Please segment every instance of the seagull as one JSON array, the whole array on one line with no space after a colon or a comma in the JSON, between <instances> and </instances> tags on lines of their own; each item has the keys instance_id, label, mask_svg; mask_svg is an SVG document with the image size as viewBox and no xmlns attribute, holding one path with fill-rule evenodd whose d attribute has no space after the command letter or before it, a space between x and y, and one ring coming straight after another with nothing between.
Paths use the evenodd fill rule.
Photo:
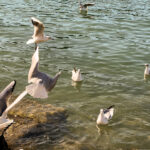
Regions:
<instances>
[{"instance_id":1,"label":"seagull","mask_svg":"<svg viewBox=\"0 0 150 150\"><path fill-rule=\"evenodd\" d=\"M15 79L14 81L13 81L8 85L6 87L0 94L0 129L3 129L7 127L13 123L13 120L8 119L6 118L7 116L6 114L4 118L3 115L3 114L8 106L8 100L12 94L12 93L14 90L16 83Z\"/></svg>"},{"instance_id":2,"label":"seagull","mask_svg":"<svg viewBox=\"0 0 150 150\"><path fill-rule=\"evenodd\" d=\"M83 81L83 78L81 74L80 69L77 70L75 67L72 71L72 80L76 82Z\"/></svg>"},{"instance_id":3,"label":"seagull","mask_svg":"<svg viewBox=\"0 0 150 150\"><path fill-rule=\"evenodd\" d=\"M97 125L104 124L108 124L109 120L112 118L114 111L114 105L110 106L109 108L105 109L100 109L100 114L98 115L97 122L96 121Z\"/></svg>"},{"instance_id":4,"label":"seagull","mask_svg":"<svg viewBox=\"0 0 150 150\"><path fill-rule=\"evenodd\" d=\"M27 86L26 87L26 91L27 91L29 95L33 96L35 98L47 98L48 96L48 91L51 91L54 87L55 86L58 79L61 73L62 72L58 72L55 76L54 78L49 77L47 74L43 73L38 70L39 62L39 48L38 46L32 57L32 61L30 69L28 75L28 83L32 83Z\"/></svg>"},{"instance_id":5,"label":"seagull","mask_svg":"<svg viewBox=\"0 0 150 150\"><path fill-rule=\"evenodd\" d=\"M20 102L22 99L27 93L26 89L25 91L22 92L12 104L7 107L0 117L0 130L3 129L5 129L3 131L3 135L4 133L7 129L13 122L13 120L11 120L7 119L7 114L9 110L13 108L16 104Z\"/></svg>"},{"instance_id":6,"label":"seagull","mask_svg":"<svg viewBox=\"0 0 150 150\"><path fill-rule=\"evenodd\" d=\"M3 130L2 135L4 134L4 133L7 129L13 122L13 120L8 119L7 116L8 111L13 108L16 104L20 102L22 99L27 93L27 91L26 90L21 93L16 99L13 103L8 106L7 102L10 97L12 94L12 93L14 90L16 83L15 79L14 81L13 81L8 85L7 86L0 94L0 130Z\"/></svg>"},{"instance_id":7,"label":"seagull","mask_svg":"<svg viewBox=\"0 0 150 150\"><path fill-rule=\"evenodd\" d=\"M44 32L44 26L42 22L41 22L37 19L33 17L31 19L32 23L34 26L34 33L31 40L30 38L26 43L26 44L30 44L35 43L35 51L37 47L37 44L43 42L50 40L48 39L53 39L51 37L47 36L45 36L43 32Z\"/></svg>"},{"instance_id":8,"label":"seagull","mask_svg":"<svg viewBox=\"0 0 150 150\"><path fill-rule=\"evenodd\" d=\"M144 73L145 77L146 75L150 75L150 71L149 64L145 64L145 69Z\"/></svg>"},{"instance_id":9,"label":"seagull","mask_svg":"<svg viewBox=\"0 0 150 150\"><path fill-rule=\"evenodd\" d=\"M0 116L1 116L3 112L4 112L7 107L7 102L9 98L12 94L12 93L14 90L16 83L15 79L14 81L13 81L8 85L7 86L0 94Z\"/></svg>"},{"instance_id":10,"label":"seagull","mask_svg":"<svg viewBox=\"0 0 150 150\"><path fill-rule=\"evenodd\" d=\"M95 3L90 3L82 4L80 1L80 0L79 1L79 6L80 4L79 8L81 13L87 13L88 9L88 6L93 6L94 4Z\"/></svg>"}]
</instances>

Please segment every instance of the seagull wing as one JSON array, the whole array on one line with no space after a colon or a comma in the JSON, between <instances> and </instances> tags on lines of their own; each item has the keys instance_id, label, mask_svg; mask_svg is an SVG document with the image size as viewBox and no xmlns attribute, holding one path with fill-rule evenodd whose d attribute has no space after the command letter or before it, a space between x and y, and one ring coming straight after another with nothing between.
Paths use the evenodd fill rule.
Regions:
<instances>
[{"instance_id":1,"label":"seagull wing","mask_svg":"<svg viewBox=\"0 0 150 150\"><path fill-rule=\"evenodd\" d=\"M0 117L0 130L4 129L9 126L9 125L13 123L13 120L6 119L2 117Z\"/></svg>"},{"instance_id":2,"label":"seagull wing","mask_svg":"<svg viewBox=\"0 0 150 150\"><path fill-rule=\"evenodd\" d=\"M26 85L26 90L28 93L29 94L33 97L36 98L42 98L43 99L48 97L47 91L46 90L43 84L44 83L38 82L40 83L34 83L27 86Z\"/></svg>"},{"instance_id":3,"label":"seagull wing","mask_svg":"<svg viewBox=\"0 0 150 150\"><path fill-rule=\"evenodd\" d=\"M3 113L1 117L2 119L2 117L5 118L7 117L7 114L9 110L13 108L16 104L18 104L27 93L26 89L25 91L24 91L15 99L13 103L11 103Z\"/></svg>"},{"instance_id":4,"label":"seagull wing","mask_svg":"<svg viewBox=\"0 0 150 150\"><path fill-rule=\"evenodd\" d=\"M39 20L33 17L31 19L32 23L34 26L34 32L33 36L43 36L44 28L44 27L43 23L39 21Z\"/></svg>"},{"instance_id":5,"label":"seagull wing","mask_svg":"<svg viewBox=\"0 0 150 150\"><path fill-rule=\"evenodd\" d=\"M16 84L16 81L15 80L13 81L8 85L7 86L0 94L0 117L4 111L7 107L7 106L6 102L7 104L7 99L11 96Z\"/></svg>"},{"instance_id":6,"label":"seagull wing","mask_svg":"<svg viewBox=\"0 0 150 150\"><path fill-rule=\"evenodd\" d=\"M61 75L61 72L58 72L52 80L49 76L49 79L47 81L50 83L49 86L46 87L48 87L47 90L50 91L54 88L60 75Z\"/></svg>"},{"instance_id":7,"label":"seagull wing","mask_svg":"<svg viewBox=\"0 0 150 150\"><path fill-rule=\"evenodd\" d=\"M93 6L95 4L93 3L86 3L88 4L84 4L83 7Z\"/></svg>"},{"instance_id":8,"label":"seagull wing","mask_svg":"<svg viewBox=\"0 0 150 150\"><path fill-rule=\"evenodd\" d=\"M112 118L114 111L114 105L111 106L105 110L104 111L104 115L108 120Z\"/></svg>"},{"instance_id":9,"label":"seagull wing","mask_svg":"<svg viewBox=\"0 0 150 150\"><path fill-rule=\"evenodd\" d=\"M32 57L31 67L30 67L28 75L28 81L30 84L31 79L36 76L37 76L38 72L39 58L39 49L38 46Z\"/></svg>"}]
</instances>

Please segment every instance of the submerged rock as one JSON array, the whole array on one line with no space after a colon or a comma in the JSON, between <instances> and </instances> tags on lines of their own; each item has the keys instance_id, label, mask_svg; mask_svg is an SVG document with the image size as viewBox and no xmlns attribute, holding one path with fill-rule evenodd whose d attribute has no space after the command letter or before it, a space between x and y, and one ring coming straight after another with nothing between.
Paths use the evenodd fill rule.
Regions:
<instances>
[{"instance_id":1,"label":"submerged rock","mask_svg":"<svg viewBox=\"0 0 150 150\"><path fill-rule=\"evenodd\" d=\"M14 119L14 124L9 127L5 133L4 136L11 150L22 149L31 149L40 143L44 144L45 143L54 143L60 140L61 140L61 138L64 134L66 130L66 122L67 114L65 109L61 107L56 107L50 104L41 104L35 101L26 99L23 99L20 103L13 108L9 113L9 118Z\"/></svg>"}]
</instances>

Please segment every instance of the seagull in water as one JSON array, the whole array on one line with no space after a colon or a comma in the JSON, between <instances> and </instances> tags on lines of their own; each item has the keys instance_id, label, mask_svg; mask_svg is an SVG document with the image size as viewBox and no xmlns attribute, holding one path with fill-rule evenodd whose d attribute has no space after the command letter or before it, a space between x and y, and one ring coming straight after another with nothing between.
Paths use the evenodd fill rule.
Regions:
<instances>
[{"instance_id":1,"label":"seagull in water","mask_svg":"<svg viewBox=\"0 0 150 150\"><path fill-rule=\"evenodd\" d=\"M72 80L76 82L83 81L83 78L81 74L80 69L77 70L75 67L72 71Z\"/></svg>"},{"instance_id":2,"label":"seagull in water","mask_svg":"<svg viewBox=\"0 0 150 150\"><path fill-rule=\"evenodd\" d=\"M15 79L14 81L13 81L8 85L6 87L0 94L0 129L3 129L7 127L13 123L13 120L6 119L7 115L7 114L3 116L4 111L5 113L6 108L8 108L8 100L12 94L12 93L14 90L16 83Z\"/></svg>"},{"instance_id":3,"label":"seagull in water","mask_svg":"<svg viewBox=\"0 0 150 150\"><path fill-rule=\"evenodd\" d=\"M149 64L145 64L145 69L144 73L145 77L146 75L150 75L150 71Z\"/></svg>"},{"instance_id":4,"label":"seagull in water","mask_svg":"<svg viewBox=\"0 0 150 150\"><path fill-rule=\"evenodd\" d=\"M95 3L90 3L82 4L80 1L80 0L79 1L79 6L80 4L79 8L81 13L87 13L88 11L88 6L93 6L94 4Z\"/></svg>"},{"instance_id":5,"label":"seagull in water","mask_svg":"<svg viewBox=\"0 0 150 150\"><path fill-rule=\"evenodd\" d=\"M48 39L53 39L49 36L45 36L43 32L44 32L44 26L42 22L41 22L37 19L33 17L31 19L32 23L34 26L34 33L31 40L30 38L26 43L26 44L30 44L35 43L35 51L37 47L38 42L39 43L44 42L50 40Z\"/></svg>"},{"instance_id":6,"label":"seagull in water","mask_svg":"<svg viewBox=\"0 0 150 150\"><path fill-rule=\"evenodd\" d=\"M100 114L98 115L97 122L96 121L97 125L104 124L108 124L109 120L112 118L114 111L114 105L110 106L109 108L105 109L100 109Z\"/></svg>"},{"instance_id":7,"label":"seagull in water","mask_svg":"<svg viewBox=\"0 0 150 150\"><path fill-rule=\"evenodd\" d=\"M49 77L47 74L43 73L38 70L39 62L39 49L38 46L32 57L32 61L30 69L28 75L28 83L32 83L30 85L26 86L26 90L28 93L29 94L35 98L46 98L48 97L48 93L47 92L52 90L56 84L57 81L61 73L62 72L58 72L55 76L54 78Z\"/></svg>"}]
</instances>

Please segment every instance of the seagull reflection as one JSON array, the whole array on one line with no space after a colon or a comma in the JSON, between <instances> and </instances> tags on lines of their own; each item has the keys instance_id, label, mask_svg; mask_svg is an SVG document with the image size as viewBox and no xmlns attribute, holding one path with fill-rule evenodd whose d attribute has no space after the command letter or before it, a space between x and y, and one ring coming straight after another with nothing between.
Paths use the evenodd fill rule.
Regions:
<instances>
[{"instance_id":1,"label":"seagull reflection","mask_svg":"<svg viewBox=\"0 0 150 150\"><path fill-rule=\"evenodd\" d=\"M80 91L82 84L82 82L78 82L72 81L72 86L79 91Z\"/></svg>"},{"instance_id":2,"label":"seagull reflection","mask_svg":"<svg viewBox=\"0 0 150 150\"><path fill-rule=\"evenodd\" d=\"M99 126L97 124L96 127L98 130L98 134L101 135L100 131L101 133L101 131Z\"/></svg>"}]
</instances>

